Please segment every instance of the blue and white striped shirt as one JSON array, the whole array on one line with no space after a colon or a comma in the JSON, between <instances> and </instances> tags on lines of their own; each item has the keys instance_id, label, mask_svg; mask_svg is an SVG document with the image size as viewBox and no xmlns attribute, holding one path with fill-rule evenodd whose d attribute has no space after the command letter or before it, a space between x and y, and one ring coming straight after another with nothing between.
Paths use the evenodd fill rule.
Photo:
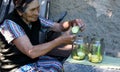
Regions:
<instances>
[{"instance_id":1,"label":"blue and white striped shirt","mask_svg":"<svg viewBox=\"0 0 120 72\"><path fill-rule=\"evenodd\" d=\"M5 38L8 43L9 43L14 40L14 39L22 36L25 35L25 32L22 27L21 27L17 24L14 22L10 20L5 20L4 22L0 27L0 31ZM54 24L54 22L50 20L48 20L44 18L40 17L39 19L40 19L42 26L47 27L52 27Z\"/></svg>"}]
</instances>

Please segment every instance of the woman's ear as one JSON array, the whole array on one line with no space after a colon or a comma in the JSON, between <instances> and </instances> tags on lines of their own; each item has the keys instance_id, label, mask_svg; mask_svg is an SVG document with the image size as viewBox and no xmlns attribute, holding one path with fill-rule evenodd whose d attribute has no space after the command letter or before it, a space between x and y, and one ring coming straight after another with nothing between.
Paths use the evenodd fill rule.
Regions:
<instances>
[{"instance_id":1,"label":"woman's ear","mask_svg":"<svg viewBox=\"0 0 120 72\"><path fill-rule=\"evenodd\" d=\"M23 14L23 13L17 10L18 13L21 17Z\"/></svg>"}]
</instances>

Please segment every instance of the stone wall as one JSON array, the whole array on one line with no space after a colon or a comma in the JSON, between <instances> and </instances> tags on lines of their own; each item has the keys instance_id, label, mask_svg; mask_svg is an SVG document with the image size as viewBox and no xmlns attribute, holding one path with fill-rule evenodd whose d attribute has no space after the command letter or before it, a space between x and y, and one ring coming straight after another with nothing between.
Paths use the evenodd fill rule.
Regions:
<instances>
[{"instance_id":1,"label":"stone wall","mask_svg":"<svg viewBox=\"0 0 120 72\"><path fill-rule=\"evenodd\" d=\"M51 0L50 16L50 20L51 19L55 20L57 18L56 16L60 14L62 12L66 11L68 12L67 15L63 21L67 20L71 20L77 18L81 18L84 22L86 24L86 28L84 32L80 32L85 36L93 36L94 34L99 38L104 38L105 44L105 50L106 52L115 56L119 56L120 57L120 27L120 0Z\"/></svg>"}]
</instances>

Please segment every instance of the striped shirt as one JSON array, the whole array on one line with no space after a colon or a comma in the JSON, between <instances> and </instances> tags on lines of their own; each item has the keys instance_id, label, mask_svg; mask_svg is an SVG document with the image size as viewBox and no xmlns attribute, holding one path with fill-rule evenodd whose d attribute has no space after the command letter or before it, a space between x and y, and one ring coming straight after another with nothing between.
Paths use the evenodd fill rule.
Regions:
<instances>
[{"instance_id":1,"label":"striped shirt","mask_svg":"<svg viewBox=\"0 0 120 72\"><path fill-rule=\"evenodd\" d=\"M5 38L8 43L9 43L14 39L22 36L26 34L25 33L23 29L18 25L14 22L10 20L5 20L4 22L0 27L0 31Z\"/></svg>"},{"instance_id":2,"label":"striped shirt","mask_svg":"<svg viewBox=\"0 0 120 72\"><path fill-rule=\"evenodd\" d=\"M5 38L8 43L9 43L16 38L20 37L24 35L25 35L25 33L22 27L21 27L17 24L14 22L10 20L5 20L4 22L0 27L0 31ZM42 26L47 27L52 27L54 24L54 22L50 20L48 20L42 17L39 17L39 18L41 22Z\"/></svg>"},{"instance_id":3,"label":"striped shirt","mask_svg":"<svg viewBox=\"0 0 120 72\"><path fill-rule=\"evenodd\" d=\"M41 22L42 26L47 27L52 27L54 24L55 23L51 20L46 19L43 17L39 17L39 18Z\"/></svg>"},{"instance_id":4,"label":"striped shirt","mask_svg":"<svg viewBox=\"0 0 120 72\"><path fill-rule=\"evenodd\" d=\"M42 56L38 58L40 59L36 62L24 65L25 66L22 66L18 69L14 71L11 72L62 72L63 71L63 67L61 63L56 59L48 56ZM14 40L14 39L22 36L25 35L25 32L22 27L17 24L14 22L10 20L5 20L4 22L0 27L0 31L5 38L8 43L12 43L10 42ZM41 23L45 25L43 26L49 27L53 26L52 22L50 21L49 20L46 25L46 21L48 20L43 20L40 22L43 22Z\"/></svg>"}]
</instances>

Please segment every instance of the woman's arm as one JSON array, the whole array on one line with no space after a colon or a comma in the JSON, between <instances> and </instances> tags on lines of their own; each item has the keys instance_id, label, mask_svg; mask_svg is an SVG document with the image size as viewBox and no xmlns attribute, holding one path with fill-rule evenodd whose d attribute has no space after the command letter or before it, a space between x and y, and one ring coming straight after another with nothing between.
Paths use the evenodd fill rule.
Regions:
<instances>
[{"instance_id":1,"label":"woman's arm","mask_svg":"<svg viewBox=\"0 0 120 72\"><path fill-rule=\"evenodd\" d=\"M74 36L67 34L65 34L55 39L54 40L47 43L36 45L32 45L29 39L26 34L25 34L23 29L18 25L14 22L9 20L6 20L3 25L0 26L1 30L0 30L3 35L7 41L8 43L12 43L13 44L23 53L31 58L34 58L45 55L47 53L57 46L61 45L62 44L72 43L72 41L74 38Z\"/></svg>"},{"instance_id":2,"label":"woman's arm","mask_svg":"<svg viewBox=\"0 0 120 72\"><path fill-rule=\"evenodd\" d=\"M54 31L58 32L67 31L70 27L71 26L78 25L80 27L81 31L85 29L85 25L81 19L77 19L63 22L60 23L54 22L50 20L46 19L42 17L39 17L39 18L41 22L42 26L47 27Z\"/></svg>"},{"instance_id":3,"label":"woman's arm","mask_svg":"<svg viewBox=\"0 0 120 72\"><path fill-rule=\"evenodd\" d=\"M67 31L70 27L69 21L64 21L66 22L58 23L54 23L54 25L50 28L54 31L61 32L63 31Z\"/></svg>"},{"instance_id":4,"label":"woman's arm","mask_svg":"<svg viewBox=\"0 0 120 72\"><path fill-rule=\"evenodd\" d=\"M12 41L12 43L16 45L16 46L21 52L25 54L31 58L34 58L45 55L47 53L56 47L62 44L67 44L72 43L72 40L76 37L72 35L70 35L66 33L66 34L63 35L55 39L54 40L47 43L36 45L32 45L28 37L25 35L21 37L17 38Z\"/></svg>"},{"instance_id":5,"label":"woman's arm","mask_svg":"<svg viewBox=\"0 0 120 72\"><path fill-rule=\"evenodd\" d=\"M46 19L42 17L39 17L41 23L43 27L49 28L54 31L59 32L67 30L69 27L69 23L68 25L69 21L67 21L60 23L54 22L51 20Z\"/></svg>"},{"instance_id":6,"label":"woman's arm","mask_svg":"<svg viewBox=\"0 0 120 72\"><path fill-rule=\"evenodd\" d=\"M12 41L12 43L16 45L16 46L21 52L25 54L31 58L34 58L44 55L50 51L57 46L61 44L62 44L62 40L59 38L47 43L36 45L35 46L31 44L30 40L29 39L25 34L24 36L17 38Z\"/></svg>"},{"instance_id":7,"label":"woman's arm","mask_svg":"<svg viewBox=\"0 0 120 72\"><path fill-rule=\"evenodd\" d=\"M81 19L74 19L76 20L67 21L60 23L54 23L52 27L50 28L54 31L58 31L59 32L63 31L67 31L70 27L75 25L79 26L81 31L83 31L85 29L85 25Z\"/></svg>"}]
</instances>

